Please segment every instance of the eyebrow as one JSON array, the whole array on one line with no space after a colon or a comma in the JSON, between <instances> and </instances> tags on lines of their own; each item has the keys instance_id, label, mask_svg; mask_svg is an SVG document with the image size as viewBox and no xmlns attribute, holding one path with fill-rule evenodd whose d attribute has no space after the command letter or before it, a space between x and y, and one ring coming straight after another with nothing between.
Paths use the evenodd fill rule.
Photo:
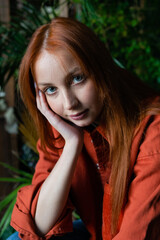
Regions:
<instances>
[{"instance_id":1,"label":"eyebrow","mask_svg":"<svg viewBox=\"0 0 160 240\"><path fill-rule=\"evenodd\" d=\"M65 79L68 79L69 77L70 76L74 74L74 73L78 71L82 71L80 67L77 66L74 68L66 74ZM45 83L47 82L41 82L37 84L39 85L37 86L44 86L53 85L53 82L50 83L50 82Z\"/></svg>"}]
</instances>

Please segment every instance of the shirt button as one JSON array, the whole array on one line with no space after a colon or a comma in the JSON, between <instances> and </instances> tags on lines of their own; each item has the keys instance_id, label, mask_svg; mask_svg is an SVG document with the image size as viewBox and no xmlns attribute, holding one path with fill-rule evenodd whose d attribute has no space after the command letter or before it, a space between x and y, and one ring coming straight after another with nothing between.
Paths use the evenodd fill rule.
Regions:
<instances>
[{"instance_id":1,"label":"shirt button","mask_svg":"<svg viewBox=\"0 0 160 240\"><path fill-rule=\"evenodd\" d=\"M99 163L96 164L98 171L100 168Z\"/></svg>"}]
</instances>

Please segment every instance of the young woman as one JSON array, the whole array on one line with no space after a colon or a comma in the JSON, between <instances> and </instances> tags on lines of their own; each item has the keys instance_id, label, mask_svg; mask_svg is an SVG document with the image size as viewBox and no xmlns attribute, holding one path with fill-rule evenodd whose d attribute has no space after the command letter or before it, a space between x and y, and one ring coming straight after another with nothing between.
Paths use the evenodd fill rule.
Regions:
<instances>
[{"instance_id":1,"label":"young woman","mask_svg":"<svg viewBox=\"0 0 160 240\"><path fill-rule=\"evenodd\" d=\"M39 136L37 146L39 153L39 160L36 166L32 184L19 190L11 221L11 225L19 232L20 239L53 239L132 240L160 239L160 233L158 224L160 213L160 118L159 114L160 110L159 98L154 91L147 87L137 78L115 64L108 51L91 30L81 23L67 18L57 18L50 23L42 26L35 32L33 36L20 66L19 85L22 98L35 123ZM81 229L76 236L72 226L72 212L75 208L83 222L83 235Z\"/></svg>"}]
</instances>

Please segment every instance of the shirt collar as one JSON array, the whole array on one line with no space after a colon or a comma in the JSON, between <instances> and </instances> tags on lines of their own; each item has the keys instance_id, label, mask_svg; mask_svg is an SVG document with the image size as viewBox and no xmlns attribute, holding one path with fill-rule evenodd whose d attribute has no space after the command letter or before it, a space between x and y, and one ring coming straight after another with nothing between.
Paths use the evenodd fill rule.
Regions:
<instances>
[{"instance_id":1,"label":"shirt collar","mask_svg":"<svg viewBox=\"0 0 160 240\"><path fill-rule=\"evenodd\" d=\"M83 128L84 130L85 131L89 133L90 134L91 134L95 131L98 131L102 136L102 137L108 141L106 137L105 130L102 126L97 124L98 123L93 123L88 126Z\"/></svg>"}]
</instances>

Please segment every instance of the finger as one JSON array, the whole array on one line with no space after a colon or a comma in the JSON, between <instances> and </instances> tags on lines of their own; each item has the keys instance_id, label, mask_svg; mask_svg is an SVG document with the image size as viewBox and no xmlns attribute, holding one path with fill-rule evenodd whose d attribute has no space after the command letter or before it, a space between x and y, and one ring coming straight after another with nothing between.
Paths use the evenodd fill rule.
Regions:
<instances>
[{"instance_id":1,"label":"finger","mask_svg":"<svg viewBox=\"0 0 160 240\"><path fill-rule=\"evenodd\" d=\"M56 128L59 128L56 130L60 130L59 127L59 125L62 120L59 116L52 111L49 107L45 94L39 89L38 88L36 83L34 83L36 93L36 97L37 107L39 110L46 118L50 123L50 124Z\"/></svg>"},{"instance_id":2,"label":"finger","mask_svg":"<svg viewBox=\"0 0 160 240\"><path fill-rule=\"evenodd\" d=\"M40 89L39 92L39 97L42 109L44 110L48 110L49 108L49 106L45 95Z\"/></svg>"},{"instance_id":3,"label":"finger","mask_svg":"<svg viewBox=\"0 0 160 240\"><path fill-rule=\"evenodd\" d=\"M39 90L39 96L41 108L40 109L41 112L54 127L57 127L57 125L61 120L61 119L56 113L55 114L53 110L51 110L48 104L45 94L43 92Z\"/></svg>"},{"instance_id":4,"label":"finger","mask_svg":"<svg viewBox=\"0 0 160 240\"><path fill-rule=\"evenodd\" d=\"M41 108L41 104L40 97L39 90L35 81L34 83L36 95L36 99L37 107L39 110Z\"/></svg>"},{"instance_id":5,"label":"finger","mask_svg":"<svg viewBox=\"0 0 160 240\"><path fill-rule=\"evenodd\" d=\"M35 91L36 93L36 98L39 94L38 93L38 89L37 84L38 83L34 82Z\"/></svg>"},{"instance_id":6,"label":"finger","mask_svg":"<svg viewBox=\"0 0 160 240\"><path fill-rule=\"evenodd\" d=\"M49 115L50 118L51 113L53 113L51 109L50 109L45 95L40 89L38 93L39 95L40 106L40 110L43 114L43 116L44 114L47 119Z\"/></svg>"},{"instance_id":7,"label":"finger","mask_svg":"<svg viewBox=\"0 0 160 240\"><path fill-rule=\"evenodd\" d=\"M50 118L51 113L53 113L48 104L45 94L41 91L39 89L39 95L40 105L40 109L39 109L46 118L48 119L49 116Z\"/></svg>"}]
</instances>

